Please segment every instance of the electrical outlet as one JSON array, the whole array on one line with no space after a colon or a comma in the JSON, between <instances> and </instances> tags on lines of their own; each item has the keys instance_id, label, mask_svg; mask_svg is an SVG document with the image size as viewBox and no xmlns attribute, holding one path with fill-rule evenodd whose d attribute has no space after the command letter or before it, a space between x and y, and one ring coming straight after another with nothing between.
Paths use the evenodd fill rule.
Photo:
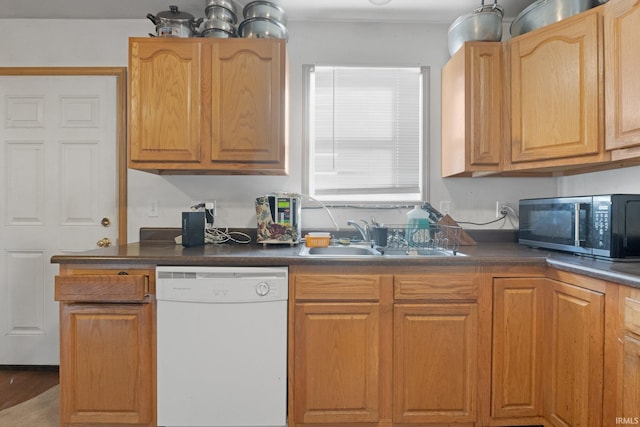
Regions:
<instances>
[{"instance_id":1,"label":"electrical outlet","mask_svg":"<svg viewBox=\"0 0 640 427\"><path fill-rule=\"evenodd\" d=\"M205 202L205 214L206 222L209 224L213 224L216 216L216 202L215 200L211 202Z\"/></svg>"},{"instance_id":2,"label":"electrical outlet","mask_svg":"<svg viewBox=\"0 0 640 427\"><path fill-rule=\"evenodd\" d=\"M440 201L439 208L440 213L444 215L449 214L451 210L451 201Z\"/></svg>"},{"instance_id":3,"label":"electrical outlet","mask_svg":"<svg viewBox=\"0 0 640 427\"><path fill-rule=\"evenodd\" d=\"M501 218L507 216L509 212L507 203L503 203L497 200L496 205L496 218Z\"/></svg>"}]
</instances>

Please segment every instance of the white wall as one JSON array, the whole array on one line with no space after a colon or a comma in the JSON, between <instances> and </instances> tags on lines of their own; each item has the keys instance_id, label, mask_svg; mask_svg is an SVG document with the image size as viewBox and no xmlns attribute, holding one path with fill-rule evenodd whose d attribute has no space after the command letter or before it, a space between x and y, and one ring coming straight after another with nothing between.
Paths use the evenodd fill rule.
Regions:
<instances>
[{"instance_id":1,"label":"white wall","mask_svg":"<svg viewBox=\"0 0 640 427\"><path fill-rule=\"evenodd\" d=\"M314 63L348 65L431 65L430 146L430 201L437 209L440 201L452 201L451 214L456 220L482 222L494 219L496 199L516 205L519 198L557 195L559 182L562 192L593 186L614 191L618 175L631 184L633 172L621 171L581 178L454 178L440 179L440 70L449 58L447 48L447 24L410 24L290 22L288 26L290 34L288 48L290 63L290 110L291 174L287 177L197 176L157 176L133 170L129 170L129 240L135 241L141 226L180 226L179 212L195 201L214 199L218 201L218 217L221 224L236 227L253 227L255 214L253 203L255 196L277 190L301 192L301 133L302 65ZM155 26L145 18L138 20L94 21L72 20L2 20L4 32L12 37L0 37L0 66L127 66L127 39L131 36L146 36ZM349 218L369 218L373 213L380 222L395 223L403 221L405 212L370 212L335 210L334 214L342 227ZM328 217L321 211L304 211L303 218L304 227L332 227ZM158 201L160 216L153 218L148 217L148 208L153 201ZM514 223L496 223L489 228L512 228Z\"/></svg>"},{"instance_id":2,"label":"white wall","mask_svg":"<svg viewBox=\"0 0 640 427\"><path fill-rule=\"evenodd\" d=\"M568 196L590 194L625 193L640 194L640 166L635 167L585 174L564 177L559 180L559 196Z\"/></svg>"}]
</instances>

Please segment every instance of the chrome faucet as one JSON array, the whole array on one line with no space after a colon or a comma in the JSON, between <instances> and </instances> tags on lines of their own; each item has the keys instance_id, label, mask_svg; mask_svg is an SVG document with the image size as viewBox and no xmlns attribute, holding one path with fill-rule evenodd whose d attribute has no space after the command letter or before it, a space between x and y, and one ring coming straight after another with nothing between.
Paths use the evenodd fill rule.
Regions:
<instances>
[{"instance_id":1,"label":"chrome faucet","mask_svg":"<svg viewBox=\"0 0 640 427\"><path fill-rule=\"evenodd\" d=\"M362 237L363 241L368 242L372 241L371 240L369 233L369 224L364 220L360 220L364 223L364 227L357 223L356 221L352 220L348 220L346 225L354 226L352 227L356 228Z\"/></svg>"}]
</instances>

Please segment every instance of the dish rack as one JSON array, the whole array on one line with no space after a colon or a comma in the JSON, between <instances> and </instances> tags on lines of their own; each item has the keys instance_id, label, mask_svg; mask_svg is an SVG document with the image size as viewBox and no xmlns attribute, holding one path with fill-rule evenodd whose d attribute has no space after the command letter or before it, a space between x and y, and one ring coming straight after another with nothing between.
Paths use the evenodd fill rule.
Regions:
<instances>
[{"instance_id":1,"label":"dish rack","mask_svg":"<svg viewBox=\"0 0 640 427\"><path fill-rule=\"evenodd\" d=\"M387 243L384 248L385 252L394 251L405 251L432 252L444 251L451 252L455 255L459 249L461 232L462 228L458 226L444 225L433 223L428 226L418 226L407 224L400 224L384 225L388 229L387 236Z\"/></svg>"}]
</instances>

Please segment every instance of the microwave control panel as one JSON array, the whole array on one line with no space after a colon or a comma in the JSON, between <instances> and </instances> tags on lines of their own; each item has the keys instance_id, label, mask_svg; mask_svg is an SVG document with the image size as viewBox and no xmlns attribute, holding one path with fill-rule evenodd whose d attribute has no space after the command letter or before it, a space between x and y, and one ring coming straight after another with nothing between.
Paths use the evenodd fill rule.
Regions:
<instances>
[{"instance_id":1,"label":"microwave control panel","mask_svg":"<svg viewBox=\"0 0 640 427\"><path fill-rule=\"evenodd\" d=\"M592 241L594 249L610 249L611 244L610 239L611 215L611 204L610 200L599 200L595 199L592 206L592 212L593 230Z\"/></svg>"}]
</instances>

